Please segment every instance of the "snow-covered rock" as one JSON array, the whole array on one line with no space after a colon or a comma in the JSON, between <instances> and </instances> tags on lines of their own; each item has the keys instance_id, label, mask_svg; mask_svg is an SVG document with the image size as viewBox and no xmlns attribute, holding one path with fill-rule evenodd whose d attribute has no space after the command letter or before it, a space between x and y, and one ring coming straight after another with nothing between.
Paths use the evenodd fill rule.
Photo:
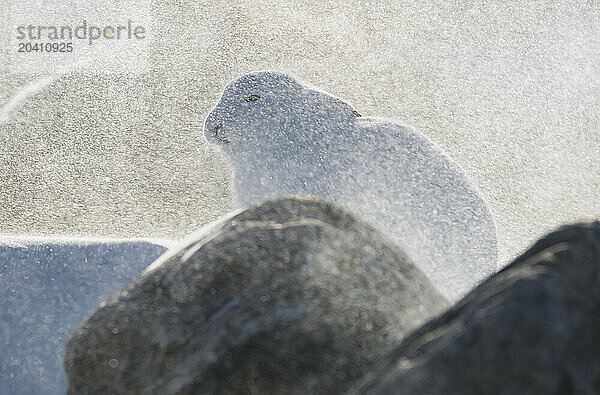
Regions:
<instances>
[{"instance_id":1,"label":"snow-covered rock","mask_svg":"<svg viewBox=\"0 0 600 395\"><path fill-rule=\"evenodd\" d=\"M319 199L279 199L260 204L229 217L172 250L162 264L134 280L115 294L73 333L66 348L65 367L69 380L69 393L212 394L250 393L255 394L286 394L341 393L411 330L446 307L447 302L405 253L370 225L335 205Z\"/></svg>"},{"instance_id":2,"label":"snow-covered rock","mask_svg":"<svg viewBox=\"0 0 600 395\"><path fill-rule=\"evenodd\" d=\"M415 394L441 395L446 394L598 394L600 387L600 221L567 226L545 236L512 263L476 289L444 314L432 320L413 332L385 356L381 357L377 367L366 375L351 393L360 395Z\"/></svg>"}]
</instances>

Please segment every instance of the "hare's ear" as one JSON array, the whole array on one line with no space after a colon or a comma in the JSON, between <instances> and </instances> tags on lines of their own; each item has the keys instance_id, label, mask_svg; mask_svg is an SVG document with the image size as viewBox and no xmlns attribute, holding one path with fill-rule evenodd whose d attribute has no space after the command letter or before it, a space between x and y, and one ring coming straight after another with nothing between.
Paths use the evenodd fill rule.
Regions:
<instances>
[{"instance_id":1,"label":"hare's ear","mask_svg":"<svg viewBox=\"0 0 600 395\"><path fill-rule=\"evenodd\" d=\"M315 107L320 109L320 112L324 115L333 120L344 121L354 120L355 117L360 117L361 115L357 112L354 109L351 105L338 98L318 89L305 89L304 92L307 98L310 98L311 102L315 103Z\"/></svg>"}]
</instances>

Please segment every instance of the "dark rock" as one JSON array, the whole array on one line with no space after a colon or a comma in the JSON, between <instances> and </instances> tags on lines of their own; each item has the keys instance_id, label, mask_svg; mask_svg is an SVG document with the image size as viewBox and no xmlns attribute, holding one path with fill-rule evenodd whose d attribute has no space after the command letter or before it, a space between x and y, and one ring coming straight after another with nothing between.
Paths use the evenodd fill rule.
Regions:
<instances>
[{"instance_id":1,"label":"dark rock","mask_svg":"<svg viewBox=\"0 0 600 395\"><path fill-rule=\"evenodd\" d=\"M600 394L600 222L566 227L541 239L528 251L506 268L485 282L445 314L423 326L410 335L365 377L353 392L363 394Z\"/></svg>"},{"instance_id":2,"label":"dark rock","mask_svg":"<svg viewBox=\"0 0 600 395\"><path fill-rule=\"evenodd\" d=\"M381 354L411 329L445 307L447 303L404 253L369 225L327 202L308 199L281 199L258 205L214 225L145 274L114 295L76 331L68 343L65 362L71 393L148 393L173 394L210 393L339 393L368 370Z\"/></svg>"},{"instance_id":3,"label":"dark rock","mask_svg":"<svg viewBox=\"0 0 600 395\"><path fill-rule=\"evenodd\" d=\"M116 242L22 243L0 244L0 393L13 395L64 394L67 389L67 380L63 370L64 347L70 335L83 320L97 309L100 303L136 276L149 264L165 251L166 247L146 242Z\"/></svg>"}]
</instances>

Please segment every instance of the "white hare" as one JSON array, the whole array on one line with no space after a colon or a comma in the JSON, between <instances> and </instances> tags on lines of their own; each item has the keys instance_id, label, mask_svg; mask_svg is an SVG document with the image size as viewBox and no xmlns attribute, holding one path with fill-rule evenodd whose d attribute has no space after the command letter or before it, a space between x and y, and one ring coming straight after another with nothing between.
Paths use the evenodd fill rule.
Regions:
<instances>
[{"instance_id":1,"label":"white hare","mask_svg":"<svg viewBox=\"0 0 600 395\"><path fill-rule=\"evenodd\" d=\"M385 119L360 116L349 104L320 90L310 87L285 74L273 72L259 72L246 75L228 85L220 101L206 119L204 130L207 139L218 146L229 158L234 169L234 188L238 206L245 206L270 198L289 195L318 196L338 203L374 224L406 251L420 268L449 299L454 300L495 271L497 255L496 233L492 217L485 203L468 181L463 171L422 135L406 127Z\"/></svg>"}]
</instances>

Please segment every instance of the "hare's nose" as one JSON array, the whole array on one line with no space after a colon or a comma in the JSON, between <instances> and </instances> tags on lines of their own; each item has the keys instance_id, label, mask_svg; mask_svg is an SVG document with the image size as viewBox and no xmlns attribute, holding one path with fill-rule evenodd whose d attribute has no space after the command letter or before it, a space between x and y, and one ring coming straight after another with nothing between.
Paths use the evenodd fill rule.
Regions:
<instances>
[{"instance_id":1,"label":"hare's nose","mask_svg":"<svg viewBox=\"0 0 600 395\"><path fill-rule=\"evenodd\" d=\"M225 138L222 131L223 127L223 122L219 121L215 126L213 129L213 137L220 142L225 144L229 144L230 142L229 140Z\"/></svg>"}]
</instances>

